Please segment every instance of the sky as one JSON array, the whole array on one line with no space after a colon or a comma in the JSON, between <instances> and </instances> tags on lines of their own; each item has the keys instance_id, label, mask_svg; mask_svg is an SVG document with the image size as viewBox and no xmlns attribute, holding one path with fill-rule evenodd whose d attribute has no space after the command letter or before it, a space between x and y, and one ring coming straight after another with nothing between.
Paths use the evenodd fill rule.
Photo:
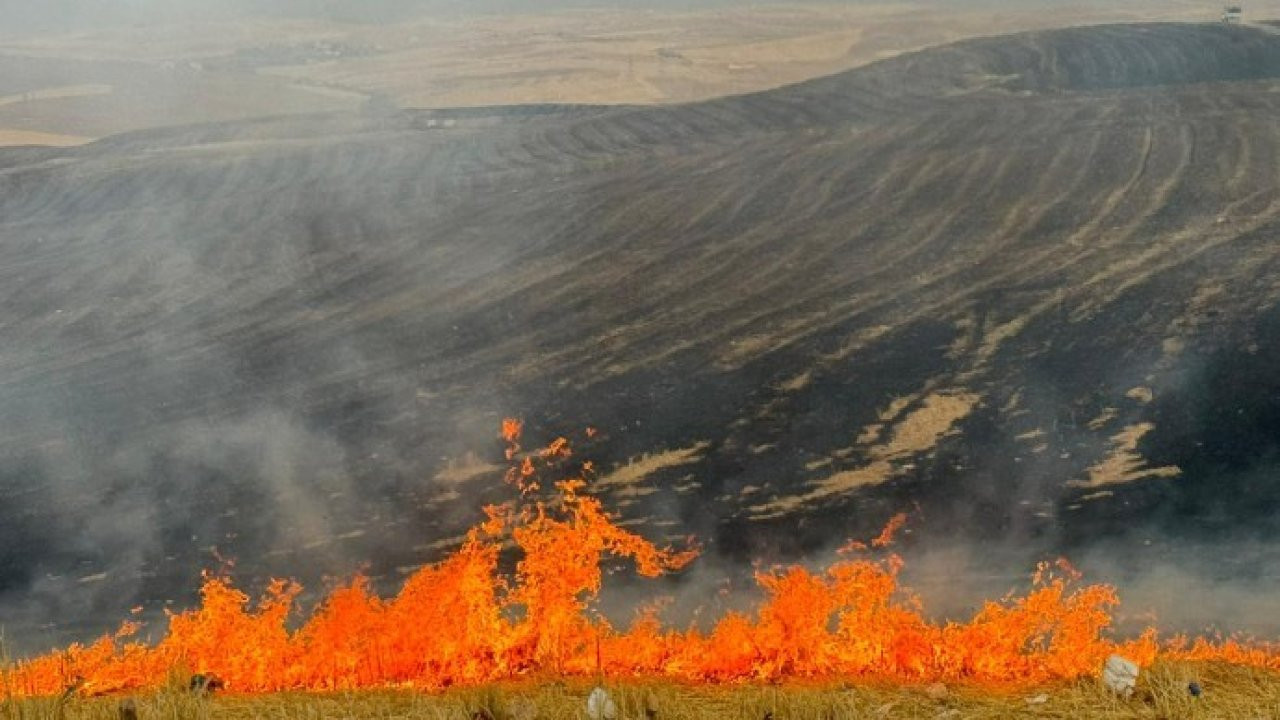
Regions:
<instances>
[{"instance_id":1,"label":"sky","mask_svg":"<svg viewBox=\"0 0 1280 720\"><path fill-rule=\"evenodd\" d=\"M8 31L73 30L105 24L136 23L154 19L178 21L188 18L224 17L245 14L282 15L329 18L373 22L382 22L419 14L438 12L457 12L526 11L553 7L610 5L609 0L418 0L224 0L220 2L205 0L4 0L0 2L0 14ZM644 0L651 3L678 6L706 5L718 0L679 1L675 0Z\"/></svg>"},{"instance_id":2,"label":"sky","mask_svg":"<svg viewBox=\"0 0 1280 720\"><path fill-rule=\"evenodd\" d=\"M652 7L693 9L729 5L760 4L738 0L221 0L215 3L208 0L0 0L0 35L27 32L80 30L105 25L132 24L150 21L180 22L192 18L206 19L248 14L323 18L362 22L387 22L423 14L442 13L528 12L577 7ZM768 4L789 4L799 0L772 0ZM848 0L836 0L843 3L857 4Z\"/></svg>"}]
</instances>

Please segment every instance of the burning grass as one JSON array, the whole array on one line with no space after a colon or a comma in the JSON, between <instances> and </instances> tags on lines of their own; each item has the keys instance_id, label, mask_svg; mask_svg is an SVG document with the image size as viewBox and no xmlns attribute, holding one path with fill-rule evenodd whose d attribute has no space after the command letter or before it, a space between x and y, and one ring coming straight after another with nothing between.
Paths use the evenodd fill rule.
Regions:
<instances>
[{"instance_id":1,"label":"burning grass","mask_svg":"<svg viewBox=\"0 0 1280 720\"><path fill-rule=\"evenodd\" d=\"M713 718L720 720L833 720L837 718L994 719L1001 718L1109 719L1113 718L1244 719L1280 717L1280 674L1240 665L1159 661L1142 675L1133 698L1120 699L1092 679L1010 691L971 686L945 687L868 681L853 685L700 685L683 683L633 681L607 685L623 719L682 720ZM0 702L0 720L120 720L122 702L134 706L137 718L207 719L276 718L282 720L324 718L421 718L425 720L575 720L585 717L585 699L592 686L586 679L491 685L429 694L403 690L199 696L187 691L187 683L173 680L162 690L125 699L116 697L23 699ZM1198 698L1187 692L1192 681L1204 689Z\"/></svg>"},{"instance_id":2,"label":"burning grass","mask_svg":"<svg viewBox=\"0 0 1280 720\"><path fill-rule=\"evenodd\" d=\"M400 702L412 711L448 713L481 695L456 688L493 688L495 683L553 678L553 684L527 686L516 692L554 717L576 696L578 684L599 676L631 683L620 690L624 706L635 693L652 693L671 718L695 706L694 716L761 716L762 703L778 703L777 716L820 717L848 704L855 709L912 713L922 699L900 688L948 683L975 691L926 693L932 709L984 712L985 702L1037 713L1045 710L1019 696L1028 688L1053 687L1054 708L1103 702L1092 680L1106 656L1118 652L1146 666L1158 661L1140 705L1112 702L1104 707L1123 713L1184 702L1190 675L1216 666L1177 665L1177 661L1234 663L1205 686L1251 687L1275 702L1277 684L1260 669L1280 670L1280 653L1274 645L1231 640L1161 640L1154 628L1130 640L1111 638L1108 631L1118 598L1108 585L1085 585L1065 561L1041 564L1027 591L989 602L965 623L930 620L917 598L897 583L902 560L888 550L905 517L896 517L875 540L847 544L838 561L819 571L797 566L760 570L756 577L762 601L752 613L727 613L710 631L666 627L655 610L639 609L629 629L616 628L593 611L607 558L630 561L642 577L680 571L696 559L696 549L661 548L618 526L598 500L586 494L591 468L543 489L542 476L563 477L572 455L565 439L530 454L518 446L520 423L504 423L510 481L521 500L491 508L454 555L413 575L394 598L380 598L361 577L335 590L307 617L296 623L298 586L276 580L256 606L226 578L207 575L199 608L170 616L167 634L155 646L133 641L134 624L98 641L0 667L0 697L12 699L9 709L68 712L67 705L17 699L150 693L148 703L179 703L173 692L160 692L180 668L216 678L233 696L212 706L228 714L273 702L317 714L325 702L392 703L387 711L368 704L366 712L390 718ZM367 691L389 688L428 691L433 695L356 694L294 698L280 691ZM508 549L516 552L514 573L502 572L500 558ZM859 689L836 691L818 684L833 680L858 683ZM789 690L743 687L742 683L787 683ZM646 686L640 682L659 679L675 684Z\"/></svg>"}]
</instances>

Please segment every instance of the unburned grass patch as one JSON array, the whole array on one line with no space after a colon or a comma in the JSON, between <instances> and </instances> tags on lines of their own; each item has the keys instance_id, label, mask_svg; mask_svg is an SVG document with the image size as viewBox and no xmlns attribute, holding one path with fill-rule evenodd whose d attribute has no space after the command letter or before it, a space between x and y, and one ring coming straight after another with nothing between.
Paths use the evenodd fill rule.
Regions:
<instances>
[{"instance_id":1,"label":"unburned grass patch","mask_svg":"<svg viewBox=\"0 0 1280 720\"><path fill-rule=\"evenodd\" d=\"M998 718L1137 718L1161 720L1280 718L1280 674L1246 667L1200 663L1159 663L1143 673L1133 697L1119 698L1091 679L1049 687L989 689L969 686L907 685L874 682L771 685L702 685L652 681L605 682L623 720L689 720L695 718L738 720L950 719L994 720ZM0 720L131 720L130 710L138 720L203 720L265 718L283 720L318 720L332 718L391 720L567 720L587 717L585 700L595 683L577 679L569 681L534 681L432 692L404 689L323 693L223 694L204 696L187 691L187 684L176 680L162 691L132 696L42 698L0 702ZM1189 690L1191 682L1201 689L1198 697Z\"/></svg>"}]
</instances>

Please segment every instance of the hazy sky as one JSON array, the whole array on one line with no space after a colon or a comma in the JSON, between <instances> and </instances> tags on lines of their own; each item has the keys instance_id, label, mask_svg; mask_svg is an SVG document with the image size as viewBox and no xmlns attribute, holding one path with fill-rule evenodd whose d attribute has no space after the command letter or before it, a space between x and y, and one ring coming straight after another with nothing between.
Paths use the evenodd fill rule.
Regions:
<instances>
[{"instance_id":1,"label":"hazy sky","mask_svg":"<svg viewBox=\"0 0 1280 720\"><path fill-rule=\"evenodd\" d=\"M429 13L535 11L569 7L649 7L690 8L720 5L763 4L729 0L39 0L0 0L0 34L35 31L80 29L97 25L129 24L156 20L167 21L246 14L286 15L308 17L323 17L357 21L380 22ZM784 4L798 0L772 0L767 4Z\"/></svg>"}]
</instances>

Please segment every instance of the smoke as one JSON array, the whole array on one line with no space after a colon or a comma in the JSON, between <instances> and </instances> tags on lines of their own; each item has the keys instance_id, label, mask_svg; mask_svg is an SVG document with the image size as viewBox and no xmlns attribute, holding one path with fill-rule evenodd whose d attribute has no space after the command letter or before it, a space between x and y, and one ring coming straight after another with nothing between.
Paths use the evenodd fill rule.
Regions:
<instances>
[{"instance_id":1,"label":"smoke","mask_svg":"<svg viewBox=\"0 0 1280 720\"><path fill-rule=\"evenodd\" d=\"M275 193L269 203L232 201L225 213L207 206L210 195L237 197L224 183L298 169L286 157L169 175L170 183L136 179L108 187L51 181L8 201L61 209L46 216L33 213L10 247L29 254L22 275L52 273L52 282L14 279L5 316L24 327L0 352L5 372L0 413L3 532L0 555L0 623L20 651L88 638L143 606L143 618L162 625L164 605L189 606L202 568L217 569L229 558L252 590L272 576L297 577L318 592L327 576L345 577L364 566L377 576L425 557L412 548L452 534L475 518L432 501L441 490L431 470L464 453L492 450L498 409L510 404L489 388L476 388L460 400L441 399L418 377L419 365L396 341L399 327L372 333L366 327L316 323L335 302L334 289L354 267L368 288L396 275L375 255L394 233L378 223L379 206L356 201L359 179L340 166L294 173L295 194ZM68 259L85 242L114 260L105 265ZM437 351L445 339L415 338L418 351ZM147 209L140 213L110 211L120 205ZM468 264L456 263L450 273L466 273ZM473 410L456 412L451 401Z\"/></svg>"},{"instance_id":2,"label":"smoke","mask_svg":"<svg viewBox=\"0 0 1280 720\"><path fill-rule=\"evenodd\" d=\"M87 627L125 617L133 605L143 605L153 619L164 607L146 606L162 598L171 602L189 602L201 568L217 569L225 559L281 556L275 561L259 562L264 570L285 574L296 550L304 550L310 576L320 572L347 573L357 562L338 537L363 530L362 518L375 516L379 498L363 493L345 471L349 464L343 447L326 435L307 430L298 416L279 408L261 407L244 416L221 420L191 419L165 430L153 430L143 439L122 444L106 457L90 458L70 444L63 451L46 455L32 468L31 493L21 499L28 512L39 513L38 524L6 528L7 542L18 551L8 558L4 607L9 636L21 647L50 638L76 638ZM21 564L26 585L13 576L13 564Z\"/></svg>"},{"instance_id":3,"label":"smoke","mask_svg":"<svg viewBox=\"0 0 1280 720\"><path fill-rule=\"evenodd\" d=\"M36 32L62 32L116 26L215 22L247 17L320 19L360 23L386 23L430 15L435 17L500 13L538 13L556 10L588 8L658 8L678 10L733 5L732 0L650 0L623 2L615 0L224 0L217 2L206 0L51 0L35 3L18 0L4 0L0 5L5 21L0 37ZM795 0L775 0L774 5Z\"/></svg>"},{"instance_id":4,"label":"smoke","mask_svg":"<svg viewBox=\"0 0 1280 720\"><path fill-rule=\"evenodd\" d=\"M1149 622L1167 630L1198 634L1213 633L1251 635L1264 638L1274 637L1280 629L1274 613L1274 592L1280 578L1274 570L1280 549L1275 543L1239 540L1217 542L1189 541L1182 537L1137 533L1118 542L1101 543L1084 551L1078 559L1079 567L1088 577L1115 584L1121 589L1122 603L1121 623L1130 628Z\"/></svg>"}]
</instances>

